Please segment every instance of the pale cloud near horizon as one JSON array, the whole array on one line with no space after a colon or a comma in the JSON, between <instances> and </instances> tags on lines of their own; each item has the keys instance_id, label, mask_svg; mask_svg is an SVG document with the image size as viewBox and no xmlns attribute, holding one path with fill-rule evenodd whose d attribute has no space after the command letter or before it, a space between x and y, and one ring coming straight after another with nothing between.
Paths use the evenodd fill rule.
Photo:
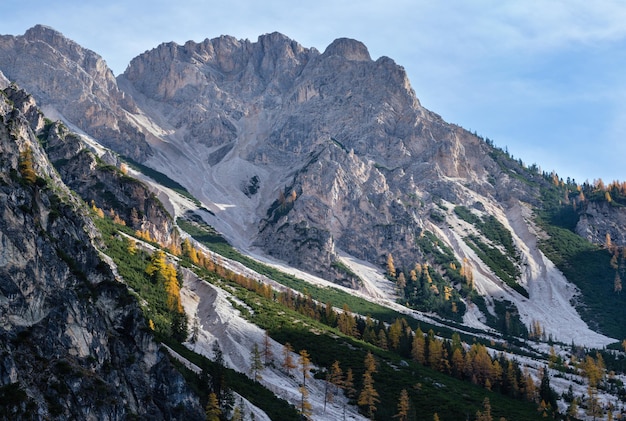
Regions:
<instances>
[{"instance_id":1,"label":"pale cloud near horizon","mask_svg":"<svg viewBox=\"0 0 626 421\"><path fill-rule=\"evenodd\" d=\"M118 75L134 57L164 42L200 41L226 34L255 41L260 34L278 31L307 47L314 47L321 51L336 38L349 37L364 42L374 59L386 55L404 67L422 104L451 122L476 130L530 163L537 162L543 167L580 180L597 178L626 180L626 172L621 165L621 154L593 155L596 146L623 152L621 139L626 133L626 82L623 75L626 57L626 3L621 1L541 0L500 1L492 0L461 0L435 1L386 0L291 2L281 0L216 2L199 0L122 2L118 0L81 2L59 1L53 4L40 0L10 0L3 7L13 12L0 16L0 33L18 35L37 23L50 25L78 43L99 53Z\"/></svg>"}]
</instances>

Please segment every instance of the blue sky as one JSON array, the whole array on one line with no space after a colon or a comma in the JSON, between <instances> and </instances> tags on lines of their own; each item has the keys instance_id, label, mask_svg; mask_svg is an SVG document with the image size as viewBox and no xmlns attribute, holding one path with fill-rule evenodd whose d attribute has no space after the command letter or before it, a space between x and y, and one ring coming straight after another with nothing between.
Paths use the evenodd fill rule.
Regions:
<instances>
[{"instance_id":1,"label":"blue sky","mask_svg":"<svg viewBox=\"0 0 626 421\"><path fill-rule=\"evenodd\" d=\"M133 57L164 42L198 41L223 35L255 41L260 34L279 31L306 47L314 47L321 51L337 37L350 37L364 42L374 59L384 55L403 66L422 105L439 114L447 121L477 132L528 164L536 163L545 171L555 170L563 178L571 177L579 182L601 179L626 181L626 23L626 1L552 0L548 1L428 0L320 0L313 2L274 0L208 1L196 0L76 1L4 0L0 19L0 34L20 35L37 23L51 26L71 39L101 55L117 75L122 72Z\"/></svg>"}]
</instances>

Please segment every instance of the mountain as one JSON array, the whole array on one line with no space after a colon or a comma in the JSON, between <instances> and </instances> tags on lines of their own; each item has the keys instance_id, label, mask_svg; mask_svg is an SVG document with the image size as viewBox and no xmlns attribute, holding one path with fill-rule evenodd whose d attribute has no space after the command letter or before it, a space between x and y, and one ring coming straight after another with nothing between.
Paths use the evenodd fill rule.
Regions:
<instances>
[{"instance_id":1,"label":"mountain","mask_svg":"<svg viewBox=\"0 0 626 421\"><path fill-rule=\"evenodd\" d=\"M133 101L117 88L117 84L113 74L101 57L95 53L80 46L49 27L38 25L28 30L22 37L2 36L0 52L3 64L2 71L11 80L16 82L29 81L20 85L37 98L39 106L45 111L49 118L60 119L74 123L78 129L92 134L105 145L116 149L128 156L139 158L146 156L149 152L145 137L129 119L125 117L125 113L138 111Z\"/></svg>"},{"instance_id":2,"label":"mountain","mask_svg":"<svg viewBox=\"0 0 626 421\"><path fill-rule=\"evenodd\" d=\"M0 35L0 67L11 96L28 96L9 84L9 80L33 95L45 116L60 121L44 120L25 99L10 99L31 121L31 131L39 135L44 149L39 149L30 133L32 149L45 174L75 192L94 209L102 209L121 220L131 230L174 250L186 234L180 228L208 224L215 230L237 250L227 252L242 262L261 261L331 290L347 291L431 323L467 333L493 335L494 340L541 339L600 348L626 337L624 326L615 322L624 316L620 282L624 272L626 190L623 185L577 184L515 159L486 139L453 124L421 106L402 67L386 56L373 60L364 44L352 39L337 39L322 52L302 46L278 32L260 36L256 42L224 36L186 44L164 43L132 60L125 72L115 79L102 58L48 27L36 26L22 36ZM169 186L194 200L184 205ZM306 294L315 286L300 290Z\"/></svg>"},{"instance_id":3,"label":"mountain","mask_svg":"<svg viewBox=\"0 0 626 421\"><path fill-rule=\"evenodd\" d=\"M158 347L148 330L138 305L101 257L98 248L100 239L91 235L95 230L80 200L62 182L33 133L44 122L32 97L20 90L6 88L1 106L0 145L2 152L2 170L0 242L2 246L0 270L1 344L3 360L0 372L3 414L8 419L35 419L41 417L60 419L125 419L132 415L154 419L169 419L180 416L201 419L203 414L195 397Z\"/></svg>"}]
</instances>

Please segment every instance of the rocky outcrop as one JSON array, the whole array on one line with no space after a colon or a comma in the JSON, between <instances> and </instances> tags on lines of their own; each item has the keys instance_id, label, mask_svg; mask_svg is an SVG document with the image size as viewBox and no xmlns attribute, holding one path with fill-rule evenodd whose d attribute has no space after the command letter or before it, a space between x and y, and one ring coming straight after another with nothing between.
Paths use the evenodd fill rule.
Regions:
<instances>
[{"instance_id":1,"label":"rocky outcrop","mask_svg":"<svg viewBox=\"0 0 626 421\"><path fill-rule=\"evenodd\" d=\"M626 232L623 227L626 227L626 208L616 205L606 201L587 201L579 212L580 218L576 226L576 233L592 242L596 244L606 244L607 234L610 238L612 244L618 246L626 246Z\"/></svg>"},{"instance_id":2,"label":"rocky outcrop","mask_svg":"<svg viewBox=\"0 0 626 421\"><path fill-rule=\"evenodd\" d=\"M151 153L145 136L134 123L125 116L127 112L138 112L134 101L117 88L115 77L102 58L95 53L82 47L51 28L39 25L28 30L23 36L0 36L0 69L8 79L16 83L35 96L40 106L53 118L59 118L75 126L96 138L105 145L136 159L144 159Z\"/></svg>"},{"instance_id":3,"label":"rocky outcrop","mask_svg":"<svg viewBox=\"0 0 626 421\"><path fill-rule=\"evenodd\" d=\"M95 246L98 241L84 205L63 183L47 159L24 114L12 105L29 96L11 89L11 98L0 101L0 215L0 354L0 404L7 419L51 419L120 420L135 417L146 419L203 419L203 414L196 397L188 390L184 380L160 350L145 322L137 303L124 286L116 281L111 269L101 258Z\"/></svg>"}]
</instances>

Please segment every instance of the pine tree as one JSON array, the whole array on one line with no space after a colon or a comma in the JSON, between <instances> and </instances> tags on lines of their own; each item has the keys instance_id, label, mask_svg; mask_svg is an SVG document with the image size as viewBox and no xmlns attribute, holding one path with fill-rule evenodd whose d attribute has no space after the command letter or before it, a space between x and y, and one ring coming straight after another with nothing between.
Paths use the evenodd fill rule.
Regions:
<instances>
[{"instance_id":1,"label":"pine tree","mask_svg":"<svg viewBox=\"0 0 626 421\"><path fill-rule=\"evenodd\" d=\"M303 349L299 352L299 363L301 368L302 378L302 385L306 387L306 381L310 376L310 369L311 363L310 356L307 350Z\"/></svg>"},{"instance_id":2,"label":"pine tree","mask_svg":"<svg viewBox=\"0 0 626 421\"><path fill-rule=\"evenodd\" d=\"M391 253L389 253L387 257L387 275L392 278L396 278L396 271L393 257Z\"/></svg>"},{"instance_id":3,"label":"pine tree","mask_svg":"<svg viewBox=\"0 0 626 421\"><path fill-rule=\"evenodd\" d=\"M180 284L179 284L177 271L174 265L166 263L161 273L164 279L164 283L165 289L167 296L167 304L169 309L174 312L182 313L183 311L180 296Z\"/></svg>"},{"instance_id":4,"label":"pine tree","mask_svg":"<svg viewBox=\"0 0 626 421\"><path fill-rule=\"evenodd\" d=\"M406 389L402 389L397 406L398 411L394 417L399 419L401 421L408 421L409 406L410 406L408 393Z\"/></svg>"},{"instance_id":5,"label":"pine tree","mask_svg":"<svg viewBox=\"0 0 626 421\"><path fill-rule=\"evenodd\" d=\"M380 348L384 350L389 350L387 337L384 329L381 329L378 334L377 343Z\"/></svg>"},{"instance_id":6,"label":"pine tree","mask_svg":"<svg viewBox=\"0 0 626 421\"><path fill-rule=\"evenodd\" d=\"M261 356L259 351L258 344L254 343L251 356L252 359L251 364L251 368L250 368L252 376L255 381L261 381L262 379L261 371L263 370L264 366L261 360Z\"/></svg>"},{"instance_id":7,"label":"pine tree","mask_svg":"<svg viewBox=\"0 0 626 421\"><path fill-rule=\"evenodd\" d=\"M309 393L307 389L304 385L300 385L302 386L299 386L299 391L301 394L301 399L300 412L304 418L305 419L309 419L312 413L312 407L309 401L308 400Z\"/></svg>"},{"instance_id":8,"label":"pine tree","mask_svg":"<svg viewBox=\"0 0 626 421\"><path fill-rule=\"evenodd\" d=\"M264 362L265 366L273 365L273 353L271 349L271 341L269 335L267 331L265 331L263 347Z\"/></svg>"},{"instance_id":9,"label":"pine tree","mask_svg":"<svg viewBox=\"0 0 626 421\"><path fill-rule=\"evenodd\" d=\"M33 160L32 149L28 145L24 151L20 153L20 156L18 166L21 175L24 180L29 184L33 184L36 182L37 176L34 170L33 164Z\"/></svg>"},{"instance_id":10,"label":"pine tree","mask_svg":"<svg viewBox=\"0 0 626 421\"><path fill-rule=\"evenodd\" d=\"M221 409L220 409L217 397L214 393L210 393L208 398L208 402L205 411L207 421L220 421L220 417L222 413Z\"/></svg>"},{"instance_id":11,"label":"pine tree","mask_svg":"<svg viewBox=\"0 0 626 421\"><path fill-rule=\"evenodd\" d=\"M343 383L344 388L349 399L354 399L356 395L356 390L354 387L354 378L352 368L348 368L345 379Z\"/></svg>"},{"instance_id":12,"label":"pine tree","mask_svg":"<svg viewBox=\"0 0 626 421\"><path fill-rule=\"evenodd\" d=\"M557 397L555 393L552 389L550 385L550 380L548 370L544 369L541 373L541 381L539 391L539 397L542 401L546 403L547 408L546 412L557 408Z\"/></svg>"},{"instance_id":13,"label":"pine tree","mask_svg":"<svg viewBox=\"0 0 626 421\"><path fill-rule=\"evenodd\" d=\"M129 255L134 256L137 252L136 242L132 239L127 237L126 238L125 240L127 245L126 249Z\"/></svg>"},{"instance_id":14,"label":"pine tree","mask_svg":"<svg viewBox=\"0 0 626 421\"><path fill-rule=\"evenodd\" d=\"M581 363L583 374L587 377L590 387L596 388L604 375L604 363L600 354L597 354L598 359L596 360L592 357L588 355L586 356L584 361Z\"/></svg>"},{"instance_id":15,"label":"pine tree","mask_svg":"<svg viewBox=\"0 0 626 421\"><path fill-rule=\"evenodd\" d=\"M343 372L340 366L339 360L338 362L337 360L332 364L329 375L329 379L330 383L334 386L334 393L337 394L338 390L344 387L344 383Z\"/></svg>"},{"instance_id":16,"label":"pine tree","mask_svg":"<svg viewBox=\"0 0 626 421\"><path fill-rule=\"evenodd\" d=\"M155 281L159 276L163 276L163 272L165 271L166 264L166 260L165 253L161 250L157 250L152 253L150 261L146 267L145 272Z\"/></svg>"},{"instance_id":17,"label":"pine tree","mask_svg":"<svg viewBox=\"0 0 626 421\"><path fill-rule=\"evenodd\" d=\"M483 402L483 411L477 411L476 416L476 421L493 421L493 419L491 413L491 405L489 400L486 396Z\"/></svg>"},{"instance_id":18,"label":"pine tree","mask_svg":"<svg viewBox=\"0 0 626 421\"><path fill-rule=\"evenodd\" d=\"M429 366L438 371L441 371L442 365L441 363L443 354L443 342L433 336L428 342L428 362Z\"/></svg>"},{"instance_id":19,"label":"pine tree","mask_svg":"<svg viewBox=\"0 0 626 421\"><path fill-rule=\"evenodd\" d=\"M451 362L453 374L458 378L462 378L464 373L465 359L463 355L463 351L457 347L453 352Z\"/></svg>"},{"instance_id":20,"label":"pine tree","mask_svg":"<svg viewBox=\"0 0 626 421\"><path fill-rule=\"evenodd\" d=\"M591 417L595 421L597 417L601 417L603 415L603 411L601 403L598 397L597 389L593 387L589 386L588 389L588 394L586 414Z\"/></svg>"},{"instance_id":21,"label":"pine tree","mask_svg":"<svg viewBox=\"0 0 626 421\"><path fill-rule=\"evenodd\" d=\"M356 321L353 315L351 314L350 309L347 304L343 304L343 310L338 317L338 327L341 332L346 335L355 337L356 335L357 337Z\"/></svg>"},{"instance_id":22,"label":"pine tree","mask_svg":"<svg viewBox=\"0 0 626 421\"><path fill-rule=\"evenodd\" d=\"M578 413L579 407L577 398L574 398L570 403L567 410L567 415L572 418L577 419L578 417Z\"/></svg>"},{"instance_id":23,"label":"pine tree","mask_svg":"<svg viewBox=\"0 0 626 421\"><path fill-rule=\"evenodd\" d=\"M402 296L404 295L404 290L406 286L406 278L403 272L400 272L399 276L398 274L396 285L398 289L399 294Z\"/></svg>"},{"instance_id":24,"label":"pine tree","mask_svg":"<svg viewBox=\"0 0 626 421\"><path fill-rule=\"evenodd\" d=\"M365 369L368 372L373 373L377 372L377 363L375 358L372 353L369 350L364 359L364 363Z\"/></svg>"},{"instance_id":25,"label":"pine tree","mask_svg":"<svg viewBox=\"0 0 626 421\"><path fill-rule=\"evenodd\" d=\"M291 370L293 370L296 366L293 360L293 355L292 357L293 350L292 345L288 342L284 344L283 349L283 367L289 376L291 376Z\"/></svg>"},{"instance_id":26,"label":"pine tree","mask_svg":"<svg viewBox=\"0 0 626 421\"><path fill-rule=\"evenodd\" d=\"M380 402L378 393L374 387L374 382L371 373L368 371L366 371L363 376L363 388L360 394L357 402L359 406L366 407L368 417L373 420L374 414L377 410L376 405Z\"/></svg>"},{"instance_id":27,"label":"pine tree","mask_svg":"<svg viewBox=\"0 0 626 421\"><path fill-rule=\"evenodd\" d=\"M426 363L426 355L425 357L426 345L425 340L423 332L419 326L418 327L413 338L411 354L414 360L418 362L423 365L427 364Z\"/></svg>"},{"instance_id":28,"label":"pine tree","mask_svg":"<svg viewBox=\"0 0 626 421\"><path fill-rule=\"evenodd\" d=\"M535 402L537 398L537 389L533 379L526 366L524 370L523 376L524 392L525 396L528 401Z\"/></svg>"}]
</instances>

